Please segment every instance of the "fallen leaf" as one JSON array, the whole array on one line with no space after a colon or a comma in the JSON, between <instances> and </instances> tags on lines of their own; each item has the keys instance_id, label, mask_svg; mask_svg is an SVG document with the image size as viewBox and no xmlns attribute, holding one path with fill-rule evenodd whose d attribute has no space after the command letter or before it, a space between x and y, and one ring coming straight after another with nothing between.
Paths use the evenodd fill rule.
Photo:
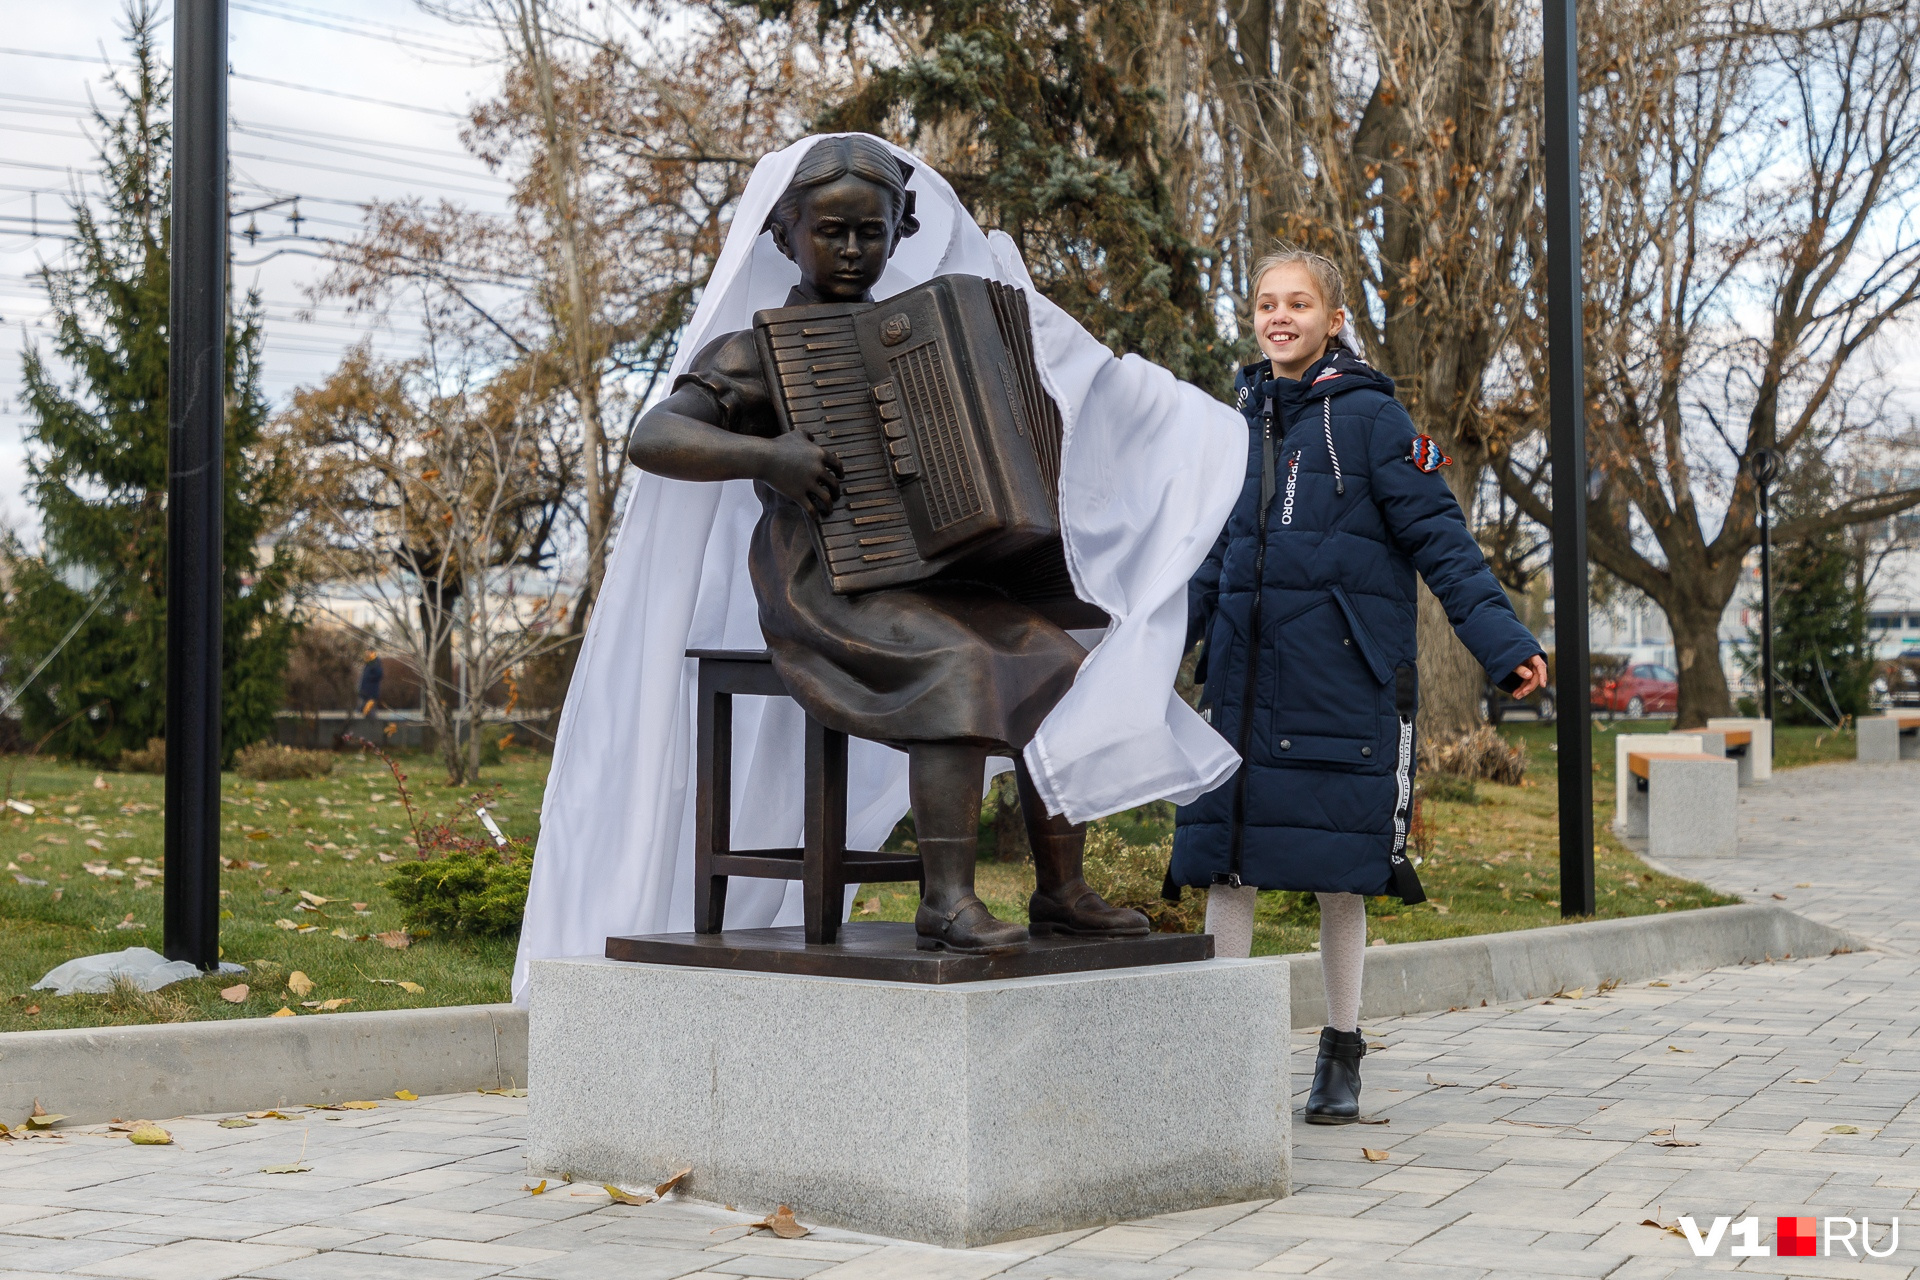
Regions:
<instances>
[{"instance_id":1,"label":"fallen leaf","mask_svg":"<svg viewBox=\"0 0 1920 1280\"><path fill-rule=\"evenodd\" d=\"M1799 1078L1793 1080L1792 1083L1803 1085L1813 1085L1821 1083L1821 1079L1809 1078Z\"/></svg>"},{"instance_id":2,"label":"fallen leaf","mask_svg":"<svg viewBox=\"0 0 1920 1280\"><path fill-rule=\"evenodd\" d=\"M281 918L274 921L277 928L290 931L297 930L301 927L290 919Z\"/></svg>"},{"instance_id":3,"label":"fallen leaf","mask_svg":"<svg viewBox=\"0 0 1920 1280\"><path fill-rule=\"evenodd\" d=\"M1663 981L1654 981L1647 984L1651 987L1660 988L1666 988L1671 986L1670 983Z\"/></svg>"},{"instance_id":4,"label":"fallen leaf","mask_svg":"<svg viewBox=\"0 0 1920 1280\"><path fill-rule=\"evenodd\" d=\"M1813 884L1810 882L1801 882L1794 885L1795 888L1812 888Z\"/></svg>"},{"instance_id":5,"label":"fallen leaf","mask_svg":"<svg viewBox=\"0 0 1920 1280\"><path fill-rule=\"evenodd\" d=\"M304 1164L296 1163L273 1165L263 1167L258 1171L264 1174L293 1174L311 1171L311 1167Z\"/></svg>"},{"instance_id":6,"label":"fallen leaf","mask_svg":"<svg viewBox=\"0 0 1920 1280\"><path fill-rule=\"evenodd\" d=\"M270 832L263 830L257 830L247 833L247 838L251 840L260 841L268 840L273 838Z\"/></svg>"},{"instance_id":7,"label":"fallen leaf","mask_svg":"<svg viewBox=\"0 0 1920 1280\"><path fill-rule=\"evenodd\" d=\"M251 1120L270 1118L282 1120L289 1120L293 1118L276 1109L265 1110L247 1113L247 1118Z\"/></svg>"},{"instance_id":8,"label":"fallen leaf","mask_svg":"<svg viewBox=\"0 0 1920 1280\"><path fill-rule=\"evenodd\" d=\"M663 1197L678 1186L692 1171L692 1167L686 1167L675 1172L664 1181L656 1185L653 1192L658 1197Z\"/></svg>"},{"instance_id":9,"label":"fallen leaf","mask_svg":"<svg viewBox=\"0 0 1920 1280\"><path fill-rule=\"evenodd\" d=\"M1649 1131L1649 1136L1671 1136L1672 1130L1668 1128L1662 1128Z\"/></svg>"},{"instance_id":10,"label":"fallen leaf","mask_svg":"<svg viewBox=\"0 0 1920 1280\"><path fill-rule=\"evenodd\" d=\"M163 1128L149 1122L135 1127L128 1135L130 1142L139 1145L171 1145L173 1141L171 1134Z\"/></svg>"},{"instance_id":11,"label":"fallen leaf","mask_svg":"<svg viewBox=\"0 0 1920 1280\"><path fill-rule=\"evenodd\" d=\"M382 978L369 980L375 984L396 986L408 994L424 994L425 989L422 985L406 980L387 979Z\"/></svg>"},{"instance_id":12,"label":"fallen leaf","mask_svg":"<svg viewBox=\"0 0 1920 1280\"><path fill-rule=\"evenodd\" d=\"M873 915L878 913L881 903L877 896L861 902L857 914L862 915Z\"/></svg>"},{"instance_id":13,"label":"fallen leaf","mask_svg":"<svg viewBox=\"0 0 1920 1280\"><path fill-rule=\"evenodd\" d=\"M536 1185L523 1185L521 1189L528 1192L533 1195L539 1195L544 1194L547 1189L548 1183L544 1179Z\"/></svg>"},{"instance_id":14,"label":"fallen leaf","mask_svg":"<svg viewBox=\"0 0 1920 1280\"><path fill-rule=\"evenodd\" d=\"M25 1126L31 1130L47 1130L69 1117L63 1114L52 1114L44 1111L36 1098L32 1113L25 1122Z\"/></svg>"},{"instance_id":15,"label":"fallen leaf","mask_svg":"<svg viewBox=\"0 0 1920 1280\"><path fill-rule=\"evenodd\" d=\"M301 1007L315 1009L321 1011L334 1011L354 1002L354 998L333 998L321 1001L303 1001Z\"/></svg>"},{"instance_id":16,"label":"fallen leaf","mask_svg":"<svg viewBox=\"0 0 1920 1280\"><path fill-rule=\"evenodd\" d=\"M1360 1124L1371 1125L1386 1125L1390 1123L1390 1118L1369 1118L1361 1117L1356 1122Z\"/></svg>"},{"instance_id":17,"label":"fallen leaf","mask_svg":"<svg viewBox=\"0 0 1920 1280\"><path fill-rule=\"evenodd\" d=\"M476 1092L485 1095L499 1096L517 1098L527 1097L527 1090L523 1088L496 1088L494 1089L481 1089Z\"/></svg>"},{"instance_id":18,"label":"fallen leaf","mask_svg":"<svg viewBox=\"0 0 1920 1280\"><path fill-rule=\"evenodd\" d=\"M1683 1049L1671 1044L1667 1047L1669 1052L1684 1053L1691 1053L1695 1051L1688 1049Z\"/></svg>"},{"instance_id":19,"label":"fallen leaf","mask_svg":"<svg viewBox=\"0 0 1920 1280\"><path fill-rule=\"evenodd\" d=\"M1783 901L1787 900L1787 895L1777 892L1771 894L1772 898Z\"/></svg>"},{"instance_id":20,"label":"fallen leaf","mask_svg":"<svg viewBox=\"0 0 1920 1280\"><path fill-rule=\"evenodd\" d=\"M297 996L305 996L311 993L315 985L312 981L303 971L295 970L289 976L287 980L287 988Z\"/></svg>"},{"instance_id":21,"label":"fallen leaf","mask_svg":"<svg viewBox=\"0 0 1920 1280\"><path fill-rule=\"evenodd\" d=\"M26 1007L24 1011L24 1015L31 1016L38 1015L41 1011L40 1005L34 1004Z\"/></svg>"},{"instance_id":22,"label":"fallen leaf","mask_svg":"<svg viewBox=\"0 0 1920 1280\"><path fill-rule=\"evenodd\" d=\"M1452 1087L1465 1087L1455 1082L1446 1082L1438 1080L1430 1072L1426 1077L1426 1082L1430 1085L1441 1088Z\"/></svg>"},{"instance_id":23,"label":"fallen leaf","mask_svg":"<svg viewBox=\"0 0 1920 1280\"><path fill-rule=\"evenodd\" d=\"M789 1206L783 1204L765 1218L748 1224L749 1229L765 1229L784 1239L797 1239L810 1234L810 1230L797 1222Z\"/></svg>"},{"instance_id":24,"label":"fallen leaf","mask_svg":"<svg viewBox=\"0 0 1920 1280\"><path fill-rule=\"evenodd\" d=\"M290 1007L283 1006L280 1010L268 1016L275 1018L296 1016Z\"/></svg>"},{"instance_id":25,"label":"fallen leaf","mask_svg":"<svg viewBox=\"0 0 1920 1280\"><path fill-rule=\"evenodd\" d=\"M615 1203L637 1206L643 1206L651 1202L655 1197L649 1192L630 1193L612 1184L602 1184L603 1188Z\"/></svg>"},{"instance_id":26,"label":"fallen leaf","mask_svg":"<svg viewBox=\"0 0 1920 1280\"><path fill-rule=\"evenodd\" d=\"M95 789L104 790L109 789L109 785L105 779L103 774L97 774L92 784Z\"/></svg>"},{"instance_id":27,"label":"fallen leaf","mask_svg":"<svg viewBox=\"0 0 1920 1280\"><path fill-rule=\"evenodd\" d=\"M219 993L222 999L229 1003L236 1004L242 1003L247 1000L250 994L250 986L243 983L228 988L222 989Z\"/></svg>"},{"instance_id":28,"label":"fallen leaf","mask_svg":"<svg viewBox=\"0 0 1920 1280\"><path fill-rule=\"evenodd\" d=\"M413 940L411 935L401 930L393 930L374 935L382 944L391 949L403 950L408 948Z\"/></svg>"},{"instance_id":29,"label":"fallen leaf","mask_svg":"<svg viewBox=\"0 0 1920 1280\"><path fill-rule=\"evenodd\" d=\"M369 904L362 902L354 902L350 904L353 910L357 912L367 910Z\"/></svg>"},{"instance_id":30,"label":"fallen leaf","mask_svg":"<svg viewBox=\"0 0 1920 1280\"><path fill-rule=\"evenodd\" d=\"M1675 1148L1696 1147L1701 1144L1694 1140L1672 1137L1668 1137L1651 1144L1660 1147L1670 1147Z\"/></svg>"},{"instance_id":31,"label":"fallen leaf","mask_svg":"<svg viewBox=\"0 0 1920 1280\"><path fill-rule=\"evenodd\" d=\"M226 1129L234 1129L248 1127L256 1127L255 1121L239 1117L233 1117L219 1122L219 1127Z\"/></svg>"},{"instance_id":32,"label":"fallen leaf","mask_svg":"<svg viewBox=\"0 0 1920 1280\"><path fill-rule=\"evenodd\" d=\"M381 850L377 855L379 861L383 863L389 863L397 860L396 856Z\"/></svg>"},{"instance_id":33,"label":"fallen leaf","mask_svg":"<svg viewBox=\"0 0 1920 1280\"><path fill-rule=\"evenodd\" d=\"M370 1110L377 1109L379 1103L369 1100L349 1101L338 1104L343 1110Z\"/></svg>"},{"instance_id":34,"label":"fallen leaf","mask_svg":"<svg viewBox=\"0 0 1920 1280\"><path fill-rule=\"evenodd\" d=\"M1830 1134L1857 1134L1861 1131L1857 1126L1844 1124L1839 1124L1831 1127L1823 1132Z\"/></svg>"},{"instance_id":35,"label":"fallen leaf","mask_svg":"<svg viewBox=\"0 0 1920 1280\"><path fill-rule=\"evenodd\" d=\"M1389 1151L1363 1147L1361 1152L1368 1162L1381 1162L1389 1159Z\"/></svg>"},{"instance_id":36,"label":"fallen leaf","mask_svg":"<svg viewBox=\"0 0 1920 1280\"><path fill-rule=\"evenodd\" d=\"M1563 990L1555 993L1555 998L1560 999L1577 1000L1583 998L1585 994L1585 988L1581 987L1570 990Z\"/></svg>"},{"instance_id":37,"label":"fallen leaf","mask_svg":"<svg viewBox=\"0 0 1920 1280\"><path fill-rule=\"evenodd\" d=\"M332 900L302 889L299 893L301 898L314 907L324 906Z\"/></svg>"},{"instance_id":38,"label":"fallen leaf","mask_svg":"<svg viewBox=\"0 0 1920 1280\"><path fill-rule=\"evenodd\" d=\"M1663 1224L1654 1219L1643 1219L1639 1225L1652 1227L1684 1237L1684 1230L1677 1224Z\"/></svg>"},{"instance_id":39,"label":"fallen leaf","mask_svg":"<svg viewBox=\"0 0 1920 1280\"><path fill-rule=\"evenodd\" d=\"M105 847L103 843L97 839L93 838L89 838L83 842L86 847L104 852Z\"/></svg>"},{"instance_id":40,"label":"fallen leaf","mask_svg":"<svg viewBox=\"0 0 1920 1280\"><path fill-rule=\"evenodd\" d=\"M418 1095L405 1088L395 1091L394 1097L400 1100L411 1101L418 1100Z\"/></svg>"}]
</instances>

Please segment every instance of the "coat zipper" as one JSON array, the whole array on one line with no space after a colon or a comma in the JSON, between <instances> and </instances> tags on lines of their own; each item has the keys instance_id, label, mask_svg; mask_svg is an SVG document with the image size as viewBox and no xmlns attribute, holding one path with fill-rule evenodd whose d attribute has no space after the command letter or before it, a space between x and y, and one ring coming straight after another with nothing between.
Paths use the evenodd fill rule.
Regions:
<instances>
[{"instance_id":1,"label":"coat zipper","mask_svg":"<svg viewBox=\"0 0 1920 1280\"><path fill-rule=\"evenodd\" d=\"M1242 762L1236 787L1229 871L1214 882L1241 887L1250 750L1260 648L1261 601L1267 545L1267 523L1276 489L1276 465L1272 412L1270 405L1263 416L1261 494L1258 516L1254 585L1250 611L1250 639L1238 747ZM1289 464L1283 522L1290 523L1300 454L1298 449Z\"/></svg>"}]
</instances>

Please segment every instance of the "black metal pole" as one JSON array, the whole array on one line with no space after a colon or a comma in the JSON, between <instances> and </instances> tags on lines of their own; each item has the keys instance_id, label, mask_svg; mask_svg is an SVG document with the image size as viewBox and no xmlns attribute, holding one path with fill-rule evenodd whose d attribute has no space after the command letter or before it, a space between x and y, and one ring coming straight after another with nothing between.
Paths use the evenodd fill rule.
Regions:
<instances>
[{"instance_id":1,"label":"black metal pole","mask_svg":"<svg viewBox=\"0 0 1920 1280\"><path fill-rule=\"evenodd\" d=\"M219 921L224 394L224 343L227 307L227 0L177 0L174 8L173 141L169 343L168 619L164 954L211 970L219 961Z\"/></svg>"},{"instance_id":2,"label":"black metal pole","mask_svg":"<svg viewBox=\"0 0 1920 1280\"><path fill-rule=\"evenodd\" d=\"M1773 628L1772 623L1770 486L1778 472L1778 456L1772 449L1761 449L1754 452L1753 465L1756 479L1761 529L1761 575L1762 597L1761 645L1762 689L1760 716L1769 720L1773 719L1775 700L1775 669L1773 655Z\"/></svg>"},{"instance_id":3,"label":"black metal pole","mask_svg":"<svg viewBox=\"0 0 1920 1280\"><path fill-rule=\"evenodd\" d=\"M1592 915L1595 910L1586 502L1587 472L1585 441L1582 308L1579 89L1575 0L1543 0L1543 30L1549 383L1553 510L1553 579L1556 653L1559 841L1561 910L1565 917Z\"/></svg>"}]
</instances>

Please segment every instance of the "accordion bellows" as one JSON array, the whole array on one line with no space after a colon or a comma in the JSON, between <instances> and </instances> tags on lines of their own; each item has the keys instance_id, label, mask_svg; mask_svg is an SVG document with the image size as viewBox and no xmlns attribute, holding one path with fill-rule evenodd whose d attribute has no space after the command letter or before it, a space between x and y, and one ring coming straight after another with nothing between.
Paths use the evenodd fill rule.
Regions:
<instances>
[{"instance_id":1,"label":"accordion bellows","mask_svg":"<svg viewBox=\"0 0 1920 1280\"><path fill-rule=\"evenodd\" d=\"M844 595L938 579L982 582L1002 590L1063 626L1104 626L1105 613L1075 598L1060 539L1058 490L1063 427L1059 411L1037 376L1026 299L1019 289L976 277L950 274L880 303L810 305L761 311L754 318L754 336L783 429L799 431L838 456L844 468L841 496L828 514L813 521L816 546L835 592Z\"/></svg>"}]
</instances>

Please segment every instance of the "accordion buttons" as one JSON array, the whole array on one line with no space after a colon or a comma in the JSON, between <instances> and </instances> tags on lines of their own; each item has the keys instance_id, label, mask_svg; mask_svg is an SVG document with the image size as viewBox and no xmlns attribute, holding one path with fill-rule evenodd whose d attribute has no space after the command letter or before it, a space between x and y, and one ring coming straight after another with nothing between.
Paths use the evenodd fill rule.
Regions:
<instances>
[{"instance_id":1,"label":"accordion buttons","mask_svg":"<svg viewBox=\"0 0 1920 1280\"><path fill-rule=\"evenodd\" d=\"M892 380L874 385L872 391L875 401L884 404L892 402L897 398L896 388Z\"/></svg>"},{"instance_id":2,"label":"accordion buttons","mask_svg":"<svg viewBox=\"0 0 1920 1280\"><path fill-rule=\"evenodd\" d=\"M905 439L907 432L906 423L896 420L882 421L882 427L887 439L896 441Z\"/></svg>"},{"instance_id":3,"label":"accordion buttons","mask_svg":"<svg viewBox=\"0 0 1920 1280\"><path fill-rule=\"evenodd\" d=\"M911 443L903 438L890 439L887 447L891 456L897 459L911 458Z\"/></svg>"},{"instance_id":4,"label":"accordion buttons","mask_svg":"<svg viewBox=\"0 0 1920 1280\"><path fill-rule=\"evenodd\" d=\"M910 457L898 457L893 460L893 470L895 475L903 479L917 477L919 472L916 462Z\"/></svg>"}]
</instances>

